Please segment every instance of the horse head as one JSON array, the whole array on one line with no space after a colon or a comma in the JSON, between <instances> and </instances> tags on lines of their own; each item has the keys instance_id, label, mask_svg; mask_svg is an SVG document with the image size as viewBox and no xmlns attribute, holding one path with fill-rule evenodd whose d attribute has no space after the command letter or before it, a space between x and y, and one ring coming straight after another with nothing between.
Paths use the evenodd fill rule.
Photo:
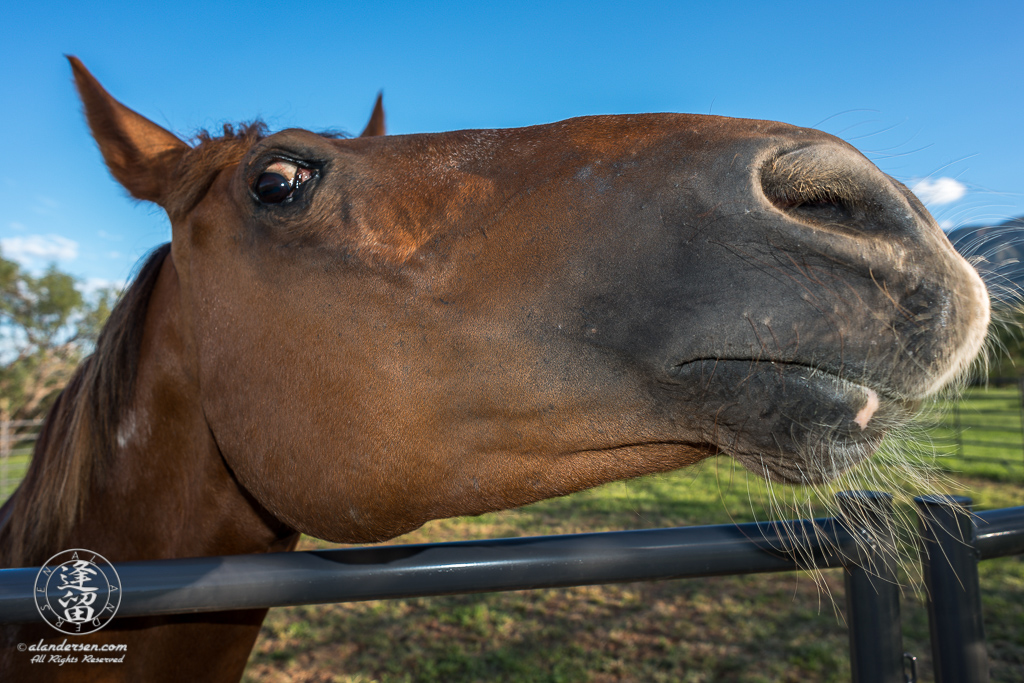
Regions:
<instances>
[{"instance_id":1,"label":"horse head","mask_svg":"<svg viewBox=\"0 0 1024 683\"><path fill-rule=\"evenodd\" d=\"M181 351L189 356L202 415L217 448L241 485L269 513L293 529L335 541L387 539L435 518L507 508L614 480L682 467L722 452L776 481L815 482L830 478L874 453L886 432L904 421L915 405L964 371L981 347L990 315L985 287L913 194L843 141L819 131L765 121L673 114L586 117L526 128L340 139L293 128L269 135L255 129L191 146L112 99L76 60L74 72L94 137L113 175L136 197L160 204L170 216Z\"/></svg>"}]
</instances>

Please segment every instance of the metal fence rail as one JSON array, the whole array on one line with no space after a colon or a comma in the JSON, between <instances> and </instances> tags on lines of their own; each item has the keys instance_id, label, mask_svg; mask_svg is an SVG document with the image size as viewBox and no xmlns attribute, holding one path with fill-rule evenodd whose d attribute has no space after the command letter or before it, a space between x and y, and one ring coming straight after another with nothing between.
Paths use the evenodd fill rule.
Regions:
<instances>
[{"instance_id":1,"label":"metal fence rail","mask_svg":"<svg viewBox=\"0 0 1024 683\"><path fill-rule=\"evenodd\" d=\"M886 575L885 564L870 556L871 544L857 544L856 537L873 537L877 529L844 527L837 519L821 519L478 541L123 563L116 565L123 591L118 617L195 613L292 605L524 589L784 571L809 566L846 568L853 681L904 683L898 588ZM976 561L1024 552L1024 507L982 512L972 516L961 514L966 500L934 496L920 501L928 573L934 603L930 608L936 659L938 680L977 683L987 680L987 662L978 658L985 651L978 596ZM32 590L37 568L0 570L0 624L38 621ZM884 493L845 494L841 504L865 512L850 517L883 528L888 524L889 500ZM952 584L943 573L946 557L954 557ZM800 555L790 551L794 538L802 539Z\"/></svg>"},{"instance_id":2,"label":"metal fence rail","mask_svg":"<svg viewBox=\"0 0 1024 683\"><path fill-rule=\"evenodd\" d=\"M708 526L413 545L406 545L121 563L115 565L123 587L119 616L163 615L310 604L511 590L562 587L608 583L796 570L798 562L772 547L782 547L786 533L826 537L830 546L853 553L856 545L852 535L830 519L813 521ZM38 621L32 590L38 568L0 570L0 623ZM816 558L821 566L841 567L841 554L820 548Z\"/></svg>"}]
</instances>

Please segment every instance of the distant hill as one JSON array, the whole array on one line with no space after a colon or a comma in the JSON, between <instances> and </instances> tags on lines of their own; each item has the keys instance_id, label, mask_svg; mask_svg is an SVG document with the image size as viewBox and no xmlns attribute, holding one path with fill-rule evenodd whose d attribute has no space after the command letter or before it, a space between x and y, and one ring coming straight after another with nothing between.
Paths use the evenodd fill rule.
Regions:
<instances>
[{"instance_id":1,"label":"distant hill","mask_svg":"<svg viewBox=\"0 0 1024 683\"><path fill-rule=\"evenodd\" d=\"M1024 215L993 226L966 226L955 229L947 233L955 248L970 261L982 274L994 298L1003 299L1016 298L1007 296L1012 292L1024 292Z\"/></svg>"}]
</instances>

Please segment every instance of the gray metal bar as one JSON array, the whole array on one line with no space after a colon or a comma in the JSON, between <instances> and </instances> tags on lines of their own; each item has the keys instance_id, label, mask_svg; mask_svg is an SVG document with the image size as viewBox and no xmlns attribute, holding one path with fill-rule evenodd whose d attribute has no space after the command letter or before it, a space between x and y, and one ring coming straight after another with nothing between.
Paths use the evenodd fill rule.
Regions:
<instances>
[{"instance_id":1,"label":"gray metal bar","mask_svg":"<svg viewBox=\"0 0 1024 683\"><path fill-rule=\"evenodd\" d=\"M981 560L1007 556L1024 554L1024 506L979 512L975 516L975 526L976 532L975 547Z\"/></svg>"},{"instance_id":2,"label":"gray metal bar","mask_svg":"<svg viewBox=\"0 0 1024 683\"><path fill-rule=\"evenodd\" d=\"M810 559L820 567L836 567L855 552L855 539L833 519L826 519L523 538L423 545L379 546L339 550L211 557L115 564L123 589L118 617L206 612L291 605L583 585L648 580L786 571L808 564L788 553L796 537L814 549L809 555L801 549L801 558ZM37 568L0 570L0 623L32 622L39 619L31 592Z\"/></svg>"},{"instance_id":3,"label":"gray metal bar","mask_svg":"<svg viewBox=\"0 0 1024 683\"><path fill-rule=\"evenodd\" d=\"M922 562L927 590L929 619L936 683L986 683L989 679L989 674L981 607L974 524L970 514L971 499L959 496L922 496L914 499L919 509L923 547Z\"/></svg>"},{"instance_id":4,"label":"gray metal bar","mask_svg":"<svg viewBox=\"0 0 1024 683\"><path fill-rule=\"evenodd\" d=\"M849 531L861 539L856 564L848 565L844 573L846 593L846 608L849 633L852 681L856 683L904 683L904 653L901 628L899 583L896 574L895 538L892 526L892 498L889 494L870 491L855 491L838 493L837 498Z\"/></svg>"}]
</instances>

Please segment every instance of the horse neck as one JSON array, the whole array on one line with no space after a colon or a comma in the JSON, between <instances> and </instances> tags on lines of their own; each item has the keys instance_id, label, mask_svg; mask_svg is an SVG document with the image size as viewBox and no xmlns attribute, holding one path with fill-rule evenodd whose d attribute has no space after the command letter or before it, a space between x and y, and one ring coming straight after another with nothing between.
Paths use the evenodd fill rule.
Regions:
<instances>
[{"instance_id":1,"label":"horse neck","mask_svg":"<svg viewBox=\"0 0 1024 683\"><path fill-rule=\"evenodd\" d=\"M150 559L291 550L298 535L272 518L238 485L223 459L203 415L189 336L181 314L178 278L171 258L166 258L149 299L132 397L119 420L111 459L84 469L90 480L75 522L59 541L37 549L26 564L40 564L49 556L67 548L83 548L99 553L114 563ZM251 610L245 612L117 619L102 630L74 641L127 644L129 653L123 665L90 665L87 672L73 666L46 670L57 680L80 680L83 673L95 674L98 680L222 681L239 680L266 610ZM17 642L35 642L61 636L42 623L0 629L0 668L14 680L38 680L38 669L12 645ZM24 482L12 502L4 507L12 517L46 512L29 506L42 475L37 472ZM58 451L44 443L43 452L36 453L40 473ZM0 553L11 551L10 529L32 527L8 523L0 547ZM79 387L70 387L55 413L83 395ZM70 434L54 435L79 442L89 442L72 428ZM59 426L61 415L50 415Z\"/></svg>"},{"instance_id":2,"label":"horse neck","mask_svg":"<svg viewBox=\"0 0 1024 683\"><path fill-rule=\"evenodd\" d=\"M131 397L119 408L109 453L85 454L91 443L87 431L105 429L84 418L67 418L76 403L92 397L81 384L99 380L100 372L80 372L47 419L54 423L39 444L32 468L18 491L2 512L10 515L0 546L6 566L41 563L52 554L69 547L88 548L115 562L149 559L288 550L297 535L268 515L236 482L220 453L202 412L194 353L180 296L180 285L171 255L165 256L147 294L140 342L130 351L138 355ZM60 515L47 507L55 499L53 474L73 482L60 485L61 498L74 498L70 523L52 523L44 529L25 521ZM34 534L47 540L42 544L31 541ZM83 463L61 467L57 461ZM28 548L25 552L10 552L11 548Z\"/></svg>"},{"instance_id":3,"label":"horse neck","mask_svg":"<svg viewBox=\"0 0 1024 683\"><path fill-rule=\"evenodd\" d=\"M182 306L180 284L172 258L167 257L150 298L139 356L137 375L130 407L121 415L116 436L115 458L101 475L97 475L73 537L84 547L102 552L100 546L110 548L111 561L261 552L290 549L298 535L268 515L235 480L220 452L203 415L194 352Z\"/></svg>"}]
</instances>

